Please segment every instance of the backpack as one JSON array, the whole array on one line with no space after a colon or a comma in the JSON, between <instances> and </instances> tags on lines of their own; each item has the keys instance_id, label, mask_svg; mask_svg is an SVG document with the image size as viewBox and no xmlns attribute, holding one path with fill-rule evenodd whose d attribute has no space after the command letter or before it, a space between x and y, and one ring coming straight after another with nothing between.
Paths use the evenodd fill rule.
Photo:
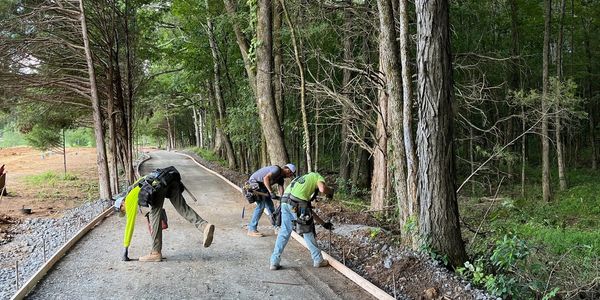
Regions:
<instances>
[{"instance_id":1,"label":"backpack","mask_svg":"<svg viewBox=\"0 0 600 300\"><path fill-rule=\"evenodd\" d=\"M157 169L151 172L142 179L139 184L140 188L138 199L138 205L146 207L154 205L160 191L167 188L171 183L176 182L180 182L181 178L180 174L176 168L172 166L162 169Z\"/></svg>"}]
</instances>

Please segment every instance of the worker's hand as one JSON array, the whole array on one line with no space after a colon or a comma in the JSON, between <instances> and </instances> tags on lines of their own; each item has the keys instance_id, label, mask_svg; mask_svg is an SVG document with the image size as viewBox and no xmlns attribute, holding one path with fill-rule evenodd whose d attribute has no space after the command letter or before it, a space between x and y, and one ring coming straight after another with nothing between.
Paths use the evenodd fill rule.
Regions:
<instances>
[{"instance_id":1,"label":"worker's hand","mask_svg":"<svg viewBox=\"0 0 600 300\"><path fill-rule=\"evenodd\" d=\"M279 199L279 195L278 197L275 193L270 193L270 196L271 200L275 200Z\"/></svg>"},{"instance_id":2,"label":"worker's hand","mask_svg":"<svg viewBox=\"0 0 600 300\"><path fill-rule=\"evenodd\" d=\"M332 223L330 222L326 222L322 224L322 227L328 230L333 230L334 228Z\"/></svg>"}]
</instances>

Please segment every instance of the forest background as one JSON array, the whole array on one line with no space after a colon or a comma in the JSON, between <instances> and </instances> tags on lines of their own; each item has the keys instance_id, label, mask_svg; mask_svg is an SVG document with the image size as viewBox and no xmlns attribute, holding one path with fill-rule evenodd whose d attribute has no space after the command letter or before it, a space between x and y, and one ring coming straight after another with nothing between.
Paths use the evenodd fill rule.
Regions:
<instances>
[{"instance_id":1,"label":"forest background","mask_svg":"<svg viewBox=\"0 0 600 300\"><path fill-rule=\"evenodd\" d=\"M294 162L302 173L318 170L336 185L336 200L379 219L400 232L396 243L430 254L476 284L499 296L521 298L579 297L599 292L600 279L600 189L597 184L599 82L598 78L600 2L588 0L526 1L522 0L460 1L322 0L318 1L252 0L176 0L172 1L126 0L73 1L11 0L0 2L0 88L2 148L26 142L43 150L64 147L68 135L72 145L97 147L100 198L108 198L133 180L133 161L138 145L154 145L168 149L194 148L203 157L248 174L264 165Z\"/></svg>"}]
</instances>

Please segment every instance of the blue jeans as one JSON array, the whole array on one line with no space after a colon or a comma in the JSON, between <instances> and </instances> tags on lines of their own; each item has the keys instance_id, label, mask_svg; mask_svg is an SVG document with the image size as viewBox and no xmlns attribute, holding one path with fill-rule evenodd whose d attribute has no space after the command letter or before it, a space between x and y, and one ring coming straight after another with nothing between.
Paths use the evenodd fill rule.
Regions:
<instances>
[{"instance_id":1,"label":"blue jeans","mask_svg":"<svg viewBox=\"0 0 600 300\"><path fill-rule=\"evenodd\" d=\"M275 211L273 202L270 197L260 197L260 200L256 201L256 207L254 211L250 222L248 225L248 230L251 231L257 231L257 229L258 223L263 213L264 208L267 208L272 217L274 211Z\"/></svg>"},{"instance_id":2,"label":"blue jeans","mask_svg":"<svg viewBox=\"0 0 600 300\"><path fill-rule=\"evenodd\" d=\"M281 226L278 234L273 253L270 260L271 265L280 265L281 255L290 238L293 227L292 220L296 220L296 214L291 210L292 206L286 203L281 203ZM318 264L323 260L320 249L318 248L314 233L310 232L311 233L304 233L303 236L310 252L314 264Z\"/></svg>"}]
</instances>

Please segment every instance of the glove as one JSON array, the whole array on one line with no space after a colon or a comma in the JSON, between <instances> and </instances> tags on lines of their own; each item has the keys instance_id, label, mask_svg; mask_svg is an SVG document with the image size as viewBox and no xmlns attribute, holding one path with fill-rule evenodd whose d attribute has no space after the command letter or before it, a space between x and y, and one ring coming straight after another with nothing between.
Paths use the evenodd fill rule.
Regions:
<instances>
[{"instance_id":1,"label":"glove","mask_svg":"<svg viewBox=\"0 0 600 300\"><path fill-rule=\"evenodd\" d=\"M270 192L270 196L271 200L275 200L279 199L279 196L275 195L277 194L271 193Z\"/></svg>"},{"instance_id":2,"label":"glove","mask_svg":"<svg viewBox=\"0 0 600 300\"><path fill-rule=\"evenodd\" d=\"M334 228L333 229L333 224L330 222L324 222L326 223L322 224L322 227L328 230L333 230Z\"/></svg>"},{"instance_id":3,"label":"glove","mask_svg":"<svg viewBox=\"0 0 600 300\"><path fill-rule=\"evenodd\" d=\"M331 200L333 198L334 194L334 190L332 188L331 191L329 194L326 194L326 198Z\"/></svg>"}]
</instances>

